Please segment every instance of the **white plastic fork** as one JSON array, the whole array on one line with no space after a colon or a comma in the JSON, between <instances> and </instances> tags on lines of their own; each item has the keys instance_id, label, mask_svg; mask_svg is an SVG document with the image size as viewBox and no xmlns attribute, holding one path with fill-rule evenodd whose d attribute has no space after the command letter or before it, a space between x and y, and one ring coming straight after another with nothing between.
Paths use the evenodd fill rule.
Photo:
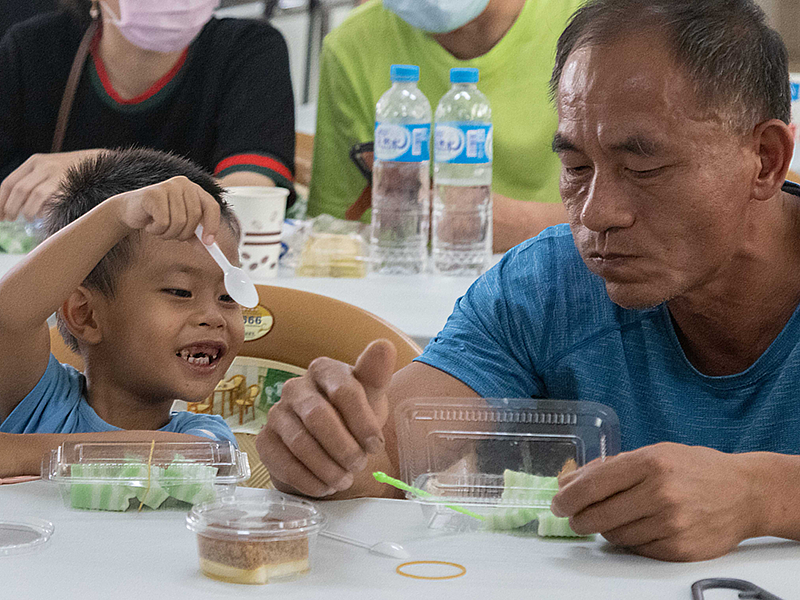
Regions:
<instances>
[{"instance_id":1,"label":"white plastic fork","mask_svg":"<svg viewBox=\"0 0 800 600\"><path fill-rule=\"evenodd\" d=\"M331 531L323 530L318 534L324 537L355 546L367 549L372 553L399 559L406 559L410 557L409 553L399 544L395 542L386 541L382 541L372 545Z\"/></svg>"}]
</instances>

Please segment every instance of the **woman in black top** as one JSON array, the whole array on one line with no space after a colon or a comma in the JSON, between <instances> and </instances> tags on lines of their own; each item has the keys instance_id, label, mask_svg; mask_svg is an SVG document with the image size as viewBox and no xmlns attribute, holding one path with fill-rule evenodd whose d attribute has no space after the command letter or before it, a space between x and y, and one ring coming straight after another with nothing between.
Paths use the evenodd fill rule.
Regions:
<instances>
[{"instance_id":1,"label":"woman in black top","mask_svg":"<svg viewBox=\"0 0 800 600\"><path fill-rule=\"evenodd\" d=\"M100 21L78 82L60 151L50 153L63 93L80 42L91 21L89 0L69 0L60 11L43 14L10 28L0 44L0 173L0 219L34 218L69 167L103 149L137 145L172 151L188 157L216 175L223 185L276 185L291 188L294 168L294 109L287 48L280 33L264 21L211 18L214 0L201 11L202 0L106 0L99 5ZM171 15L155 14L147 11L169 11ZM173 48L181 38L187 45Z\"/></svg>"}]
</instances>

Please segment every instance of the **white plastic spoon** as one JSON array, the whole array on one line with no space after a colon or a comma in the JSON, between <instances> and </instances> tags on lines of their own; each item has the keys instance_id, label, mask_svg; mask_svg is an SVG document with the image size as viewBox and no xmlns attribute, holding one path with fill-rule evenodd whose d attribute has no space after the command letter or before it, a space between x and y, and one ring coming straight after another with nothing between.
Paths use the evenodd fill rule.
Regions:
<instances>
[{"instance_id":1,"label":"white plastic spoon","mask_svg":"<svg viewBox=\"0 0 800 600\"><path fill-rule=\"evenodd\" d=\"M399 559L406 559L410 557L409 553L399 544L395 542L386 541L382 541L372 545L366 543L340 534L325 530L321 530L319 535L338 541L355 546L367 549L372 553Z\"/></svg>"},{"instance_id":2,"label":"white plastic spoon","mask_svg":"<svg viewBox=\"0 0 800 600\"><path fill-rule=\"evenodd\" d=\"M224 272L224 284L227 291L231 298L239 304L247 308L252 308L257 306L259 300L258 293L252 281L246 273L240 268L232 266L221 250L215 242L209 245L203 243L203 229L202 225L198 225L195 231L196 235L215 261Z\"/></svg>"}]
</instances>

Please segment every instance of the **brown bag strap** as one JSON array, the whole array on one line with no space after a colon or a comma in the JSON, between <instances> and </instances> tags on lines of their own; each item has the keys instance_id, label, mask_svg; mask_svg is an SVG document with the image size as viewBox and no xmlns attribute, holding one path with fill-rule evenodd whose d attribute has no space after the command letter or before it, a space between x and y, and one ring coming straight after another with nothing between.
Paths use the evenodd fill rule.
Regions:
<instances>
[{"instance_id":1,"label":"brown bag strap","mask_svg":"<svg viewBox=\"0 0 800 600\"><path fill-rule=\"evenodd\" d=\"M346 209L345 215L345 219L348 220L358 221L366 211L371 208L371 185L367 185L353 204Z\"/></svg>"},{"instance_id":2,"label":"brown bag strap","mask_svg":"<svg viewBox=\"0 0 800 600\"><path fill-rule=\"evenodd\" d=\"M94 1L91 11L92 21L83 36L72 64L60 106L55 130L51 147L51 153L60 153L75 94L91 44L98 26L99 18L99 12Z\"/></svg>"}]
</instances>

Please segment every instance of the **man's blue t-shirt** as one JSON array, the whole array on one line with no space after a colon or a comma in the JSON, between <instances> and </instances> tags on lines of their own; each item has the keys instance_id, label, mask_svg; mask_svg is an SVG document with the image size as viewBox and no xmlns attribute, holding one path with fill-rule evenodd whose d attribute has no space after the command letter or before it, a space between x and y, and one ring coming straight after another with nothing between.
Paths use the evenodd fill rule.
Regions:
<instances>
[{"instance_id":1,"label":"man's blue t-shirt","mask_svg":"<svg viewBox=\"0 0 800 600\"><path fill-rule=\"evenodd\" d=\"M11 433L79 433L117 431L121 429L103 421L85 400L85 377L70 365L61 364L51 355L47 369L35 387L15 408L0 426L0 432ZM230 441L236 444L235 437L226 422L217 415L201 415L179 411L161 431L181 433L209 438L219 442Z\"/></svg>"},{"instance_id":2,"label":"man's blue t-shirt","mask_svg":"<svg viewBox=\"0 0 800 600\"><path fill-rule=\"evenodd\" d=\"M478 279L457 303L443 330L426 348L419 360L457 378L483 397L528 397L593 401L612 407L620 419L623 451L663 441L706 446L727 452L768 451L800 455L800 307L762 356L745 371L729 376L706 376L693 367L682 350L665 304L646 310L628 310L615 305L606 294L604 281L587 269L578 252L567 224L551 228L508 252L496 266Z\"/></svg>"}]
</instances>

